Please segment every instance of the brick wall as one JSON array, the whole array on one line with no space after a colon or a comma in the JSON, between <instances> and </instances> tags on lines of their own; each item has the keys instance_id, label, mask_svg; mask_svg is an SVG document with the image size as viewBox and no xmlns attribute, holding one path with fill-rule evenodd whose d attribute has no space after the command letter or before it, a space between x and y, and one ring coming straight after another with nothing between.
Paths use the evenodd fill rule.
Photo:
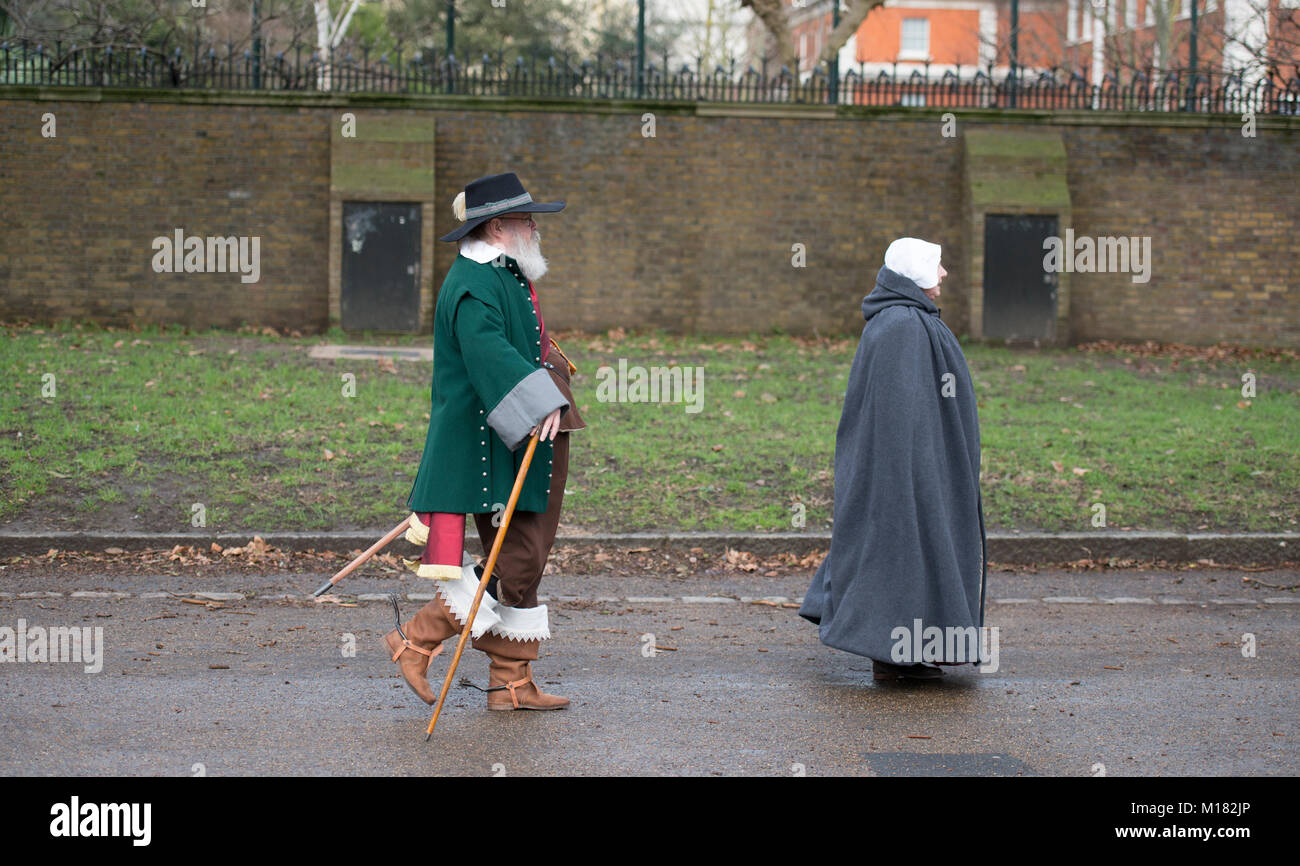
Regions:
<instances>
[{"instance_id":1,"label":"brick wall","mask_svg":"<svg viewBox=\"0 0 1300 866\"><path fill-rule=\"evenodd\" d=\"M131 102L0 101L0 210L6 217L0 236L0 316L83 317L119 323L131 320L192 322L199 326L237 324L242 320L278 326L319 326L327 317L327 226L329 214L329 138L327 113L300 108L221 106ZM249 286L232 273L157 274L152 270L152 238L172 235L177 227L188 235L261 237L261 282ZM57 138L43 138L41 116L54 113Z\"/></svg>"},{"instance_id":2,"label":"brick wall","mask_svg":"<svg viewBox=\"0 0 1300 866\"><path fill-rule=\"evenodd\" d=\"M971 229L963 213L962 135L967 128L1058 127L1066 147L1073 227L1077 235L1152 235L1155 265L1149 284L1133 284L1127 274L1073 274L1070 307L1070 339L1127 338L1300 346L1300 302L1286 300L1300 274L1291 247L1300 225L1300 121L1262 117L1257 138L1243 138L1236 119L1128 116L1045 115L956 110L958 138L941 136L941 112L843 107L529 103L474 99L208 94L11 88L0 91L0 318L91 317L105 322L178 321L199 327L254 323L314 330L329 326L330 130L344 111L417 112L434 120L435 237L454 228L450 199L468 181L483 174L514 170L537 199L567 199L564 212L539 218L551 271L539 285L551 327L597 330L618 326L708 332L856 333L861 296L869 291L889 240L907 234L945 245L944 320L962 333L970 321L966 252ZM156 274L150 240L179 228L196 235L261 236L261 282L243 285L236 274ZM455 254L454 244L436 243L425 289L435 293ZM41 137L41 116L56 116L57 139ZM791 267L793 244L805 245L807 268ZM655 112L656 137L641 135L645 111Z\"/></svg>"},{"instance_id":3,"label":"brick wall","mask_svg":"<svg viewBox=\"0 0 1300 866\"><path fill-rule=\"evenodd\" d=\"M1225 129L1132 128L1066 129L1064 136L1069 157L1068 173L1076 234L1151 236L1153 261L1150 283L1136 284L1123 274L1072 274L1072 315L1076 339L1131 338L1208 342L1223 339L1249 344L1300 346L1300 267L1293 252L1300 223L1300 134L1261 130L1255 139L1244 138L1235 126Z\"/></svg>"}]
</instances>

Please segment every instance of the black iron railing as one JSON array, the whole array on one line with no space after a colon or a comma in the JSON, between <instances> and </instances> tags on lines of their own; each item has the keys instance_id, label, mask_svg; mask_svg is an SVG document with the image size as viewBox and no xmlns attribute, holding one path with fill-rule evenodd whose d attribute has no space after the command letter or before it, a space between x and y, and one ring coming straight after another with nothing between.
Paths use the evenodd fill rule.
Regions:
<instances>
[{"instance_id":1,"label":"black iron railing","mask_svg":"<svg viewBox=\"0 0 1300 866\"><path fill-rule=\"evenodd\" d=\"M956 68L933 73L929 67L867 72L864 67L848 70L833 83L823 67L797 77L783 66L777 70L715 66L710 72L702 63L673 65L665 58L648 64L642 76L628 60L484 56L475 64L425 51L409 57L331 54L325 59L298 46L289 53L236 52L231 45L194 51L47 46L19 40L0 44L0 85L78 86L365 93L440 94L605 100L626 99L760 103L807 103L915 107L962 107L1215 113L1300 114L1300 69L1251 76L1181 71L1110 72L1097 84L1090 84L1079 71L1057 70L995 80L990 71Z\"/></svg>"}]
</instances>

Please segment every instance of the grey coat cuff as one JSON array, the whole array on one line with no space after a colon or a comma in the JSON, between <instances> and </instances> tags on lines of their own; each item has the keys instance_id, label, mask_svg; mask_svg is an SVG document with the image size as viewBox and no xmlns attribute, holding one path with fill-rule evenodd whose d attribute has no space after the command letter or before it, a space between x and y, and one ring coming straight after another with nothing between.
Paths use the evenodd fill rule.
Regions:
<instances>
[{"instance_id":1,"label":"grey coat cuff","mask_svg":"<svg viewBox=\"0 0 1300 866\"><path fill-rule=\"evenodd\" d=\"M568 402L545 369L537 369L520 380L501 400L487 417L487 422L512 452L518 449L528 438L531 430L542 422L553 411L568 408Z\"/></svg>"}]
</instances>

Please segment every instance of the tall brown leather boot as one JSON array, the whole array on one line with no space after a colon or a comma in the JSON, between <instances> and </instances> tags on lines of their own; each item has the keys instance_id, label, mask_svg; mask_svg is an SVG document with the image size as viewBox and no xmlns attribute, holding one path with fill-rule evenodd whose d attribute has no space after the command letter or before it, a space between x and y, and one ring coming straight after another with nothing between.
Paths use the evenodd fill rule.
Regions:
<instances>
[{"instance_id":1,"label":"tall brown leather boot","mask_svg":"<svg viewBox=\"0 0 1300 866\"><path fill-rule=\"evenodd\" d=\"M462 629L441 595L436 595L434 599L421 608L411 620L384 636L383 643L393 660L399 664L404 679L413 692L427 704L432 705L436 699L427 677L427 671L432 658L443 650L442 641L460 633Z\"/></svg>"},{"instance_id":2,"label":"tall brown leather boot","mask_svg":"<svg viewBox=\"0 0 1300 866\"><path fill-rule=\"evenodd\" d=\"M490 659L487 709L492 711L535 710L555 710L569 707L569 699L543 693L534 682L530 662L537 659L540 640L512 640L489 632L473 640L474 647L485 652Z\"/></svg>"}]
</instances>

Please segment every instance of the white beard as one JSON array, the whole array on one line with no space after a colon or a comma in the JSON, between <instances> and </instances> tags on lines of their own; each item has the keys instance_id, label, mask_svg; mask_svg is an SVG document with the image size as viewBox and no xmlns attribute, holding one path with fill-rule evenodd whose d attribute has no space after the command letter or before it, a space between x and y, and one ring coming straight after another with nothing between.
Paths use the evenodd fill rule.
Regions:
<instances>
[{"instance_id":1,"label":"white beard","mask_svg":"<svg viewBox=\"0 0 1300 866\"><path fill-rule=\"evenodd\" d=\"M532 231L526 240L515 232L512 242L506 250L507 254L516 259L523 274L530 281L535 282L545 275L548 269L548 265L540 250L540 232Z\"/></svg>"}]
</instances>

